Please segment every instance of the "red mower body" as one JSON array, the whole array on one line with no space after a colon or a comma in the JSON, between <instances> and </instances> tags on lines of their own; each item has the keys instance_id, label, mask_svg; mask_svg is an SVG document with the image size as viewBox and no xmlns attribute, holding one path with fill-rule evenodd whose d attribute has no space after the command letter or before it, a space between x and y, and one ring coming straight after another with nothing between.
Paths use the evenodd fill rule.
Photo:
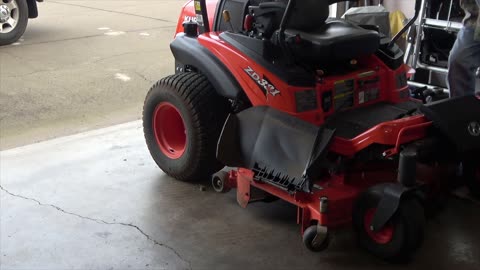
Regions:
<instances>
[{"instance_id":1,"label":"red mower body","mask_svg":"<svg viewBox=\"0 0 480 270\"><path fill-rule=\"evenodd\" d=\"M331 116L342 111L365 108L379 103L398 104L412 101L407 83L407 74L411 67L403 64L393 70L375 55L363 56L352 60L353 70L340 74L325 76L322 70L317 70L316 82L314 86L303 87L290 84L254 59L240 50L220 36L223 32L215 28L214 21L219 19L218 0L207 0L206 4L210 31L197 36L198 42L221 62L238 83L253 106L269 106L320 127ZM366 164L344 173L332 175L327 179L319 179L315 183L323 188L309 193L298 192L294 193L283 190L269 184L253 180L254 172L249 169L241 168L230 172L226 186L237 189L237 200L241 206L246 207L249 202L256 200L252 196L251 188L259 189L298 206L298 221L302 232L314 222L327 227L335 227L350 223L352 214L352 206L361 192L377 184L397 181L397 163L379 164ZM351 138L336 136L327 151L351 158L364 149L372 145L389 146L383 154L387 157L398 154L400 146L424 138L432 123L421 115L418 115L379 123ZM183 8L178 23L176 32L177 38L184 35L184 22L189 21L197 22L194 1L188 1ZM299 107L296 96L307 91L315 91L315 108L304 111ZM345 95L352 95L352 103L346 108L338 108ZM320 212L320 198L328 198L329 206L328 212ZM334 90L344 83L352 86L347 93ZM328 105L324 99L329 99Z\"/></svg>"},{"instance_id":2,"label":"red mower body","mask_svg":"<svg viewBox=\"0 0 480 270\"><path fill-rule=\"evenodd\" d=\"M333 90L336 84L351 80L355 86L353 90L354 103L350 109L366 107L376 103L401 103L411 100L406 78L411 68L404 64L394 70L390 68L376 56L372 55L356 59L358 68L354 71L344 74L325 77L318 77L315 87L305 87L291 86L283 80L224 40L219 37L220 32L210 32L198 36L198 42L216 56L227 68L238 82L253 106L270 106L316 125L322 125L326 118L336 113L335 104L342 94L338 96L332 93L332 102L328 109L319 106L315 109L300 113L297 107L295 94L313 90L317 92L316 99L316 104L322 104L322 97ZM392 151L388 152L388 156L398 153L398 147L403 144L423 138L427 129L431 122L421 116L415 116L394 121L384 122L375 126L354 138L349 139L336 137L330 150L339 154L350 156L373 144L392 145ZM194 1L192 0L186 3L182 9L176 29L176 34L183 34L184 30L183 23L190 20L196 22ZM214 28L215 15L219 0L207 0L206 5L210 29ZM378 90L378 98L369 101L366 97L373 90Z\"/></svg>"},{"instance_id":3,"label":"red mower body","mask_svg":"<svg viewBox=\"0 0 480 270\"><path fill-rule=\"evenodd\" d=\"M197 20L195 12L194 4L194 0L188 0L182 8L177 24L175 35L175 36L180 33L184 33L183 23L187 21L192 21L196 22ZM218 2L218 0L208 0L207 2L206 0L208 19L209 17L210 29L214 28L213 27L214 17L216 9Z\"/></svg>"},{"instance_id":4,"label":"red mower body","mask_svg":"<svg viewBox=\"0 0 480 270\"><path fill-rule=\"evenodd\" d=\"M479 99L472 97L457 99L446 105L455 108L459 121L449 115L445 103L423 106L421 100L413 99L407 83L410 69L403 61L403 53L396 46L378 39L372 52L322 65L313 65L307 68L296 62L292 65L287 56L266 57L277 47L310 44L306 34L295 34L269 48L271 44L277 42L274 37L266 39L251 30L254 12L262 12L261 7L239 6L237 2L224 0L189 0L182 9L171 48L175 57L177 74L192 72L202 74L221 97L228 100L232 107L218 142L217 157L223 164L237 169L213 175L212 183L216 191L223 192L236 188L238 202L241 206L273 196L298 206L297 221L308 247L320 232L316 228L332 228L350 223L355 215L355 206L362 195L369 192L381 197L381 201L365 210L361 222L357 222L367 237L378 245L388 245L396 233L392 221L400 218L395 214L403 208L400 202L406 197L421 201L439 191L444 183L435 176L448 175L442 165L456 163L459 157L470 156L472 148L480 149L479 138L470 138L463 125L475 128L475 119L480 113ZM188 130L180 111L166 106L158 107L166 102L156 106L165 112L157 117L175 112L182 124L176 134L181 134L182 140L168 139L171 134L154 128L156 140L167 158L181 161L185 152L189 151ZM270 158L285 167L290 167L277 156L285 153L288 159L289 150L295 156L309 156L308 164L298 164L304 175L285 175L286 168L263 168L256 164ZM272 117L267 136L260 134L266 126L258 113L249 119L244 112L258 107L257 112L269 112L268 117ZM307 130L304 141L313 145L313 149L301 150L302 139L297 138L297 127ZM283 143L266 150L264 155L258 153L257 145L270 143L269 137ZM357 26L346 26L339 32L353 29L369 37L372 33ZM302 189L290 183L304 177L309 186ZM274 14L281 5L276 2L265 5ZM320 171L313 180L308 177L311 167ZM447 125L455 125L465 133L454 133ZM317 166L315 162L328 164L328 168ZM277 33L281 38L284 34L281 26ZM251 137L252 142L241 141L245 137ZM326 137L328 141L322 146L321 139ZM458 155L456 151L462 148L466 151ZM361 45L352 43L350 49ZM445 136L453 141L443 142ZM441 154L438 150L439 146L445 149ZM324 1L327 5L338 1ZM466 104L473 109L473 117ZM333 37L328 40L341 43ZM273 109L274 113L260 108ZM309 73L308 78L303 78L304 73Z\"/></svg>"},{"instance_id":5,"label":"red mower body","mask_svg":"<svg viewBox=\"0 0 480 270\"><path fill-rule=\"evenodd\" d=\"M332 91L336 84L340 84L346 81L350 81L355 85L351 94L354 101L350 109L366 107L376 103L386 102L395 104L411 100L406 80L406 73L410 69L407 65L403 65L396 70L391 70L375 56L370 56L358 60L358 65L363 65L362 68L347 74L322 78L318 78L315 88L291 86L229 44L219 38L218 33L207 33L198 37L199 42L223 62L232 73L244 90L253 106L269 106L285 112L316 125L322 125L327 117L337 113L335 109L337 100L342 98L343 93L336 95ZM393 121L381 123L352 139L337 137L331 146L331 151L347 156L351 156L363 149L373 144L379 144L396 146L423 138L430 122L421 116L416 116ZM316 90L316 104L321 104L325 101L320 99L327 93L331 93L332 103L327 109L319 106L315 109L304 112L298 112L295 95L300 92ZM365 101L365 97L369 91L375 91L378 90L378 98L370 101Z\"/></svg>"}]
</instances>

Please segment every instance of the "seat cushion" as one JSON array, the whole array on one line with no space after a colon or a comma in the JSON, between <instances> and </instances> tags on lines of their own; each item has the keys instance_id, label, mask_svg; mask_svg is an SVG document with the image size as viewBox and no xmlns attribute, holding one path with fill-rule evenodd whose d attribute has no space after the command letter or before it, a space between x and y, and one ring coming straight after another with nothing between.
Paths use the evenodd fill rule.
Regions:
<instances>
[{"instance_id":1,"label":"seat cushion","mask_svg":"<svg viewBox=\"0 0 480 270\"><path fill-rule=\"evenodd\" d=\"M299 35L301 42L291 43L290 47L296 59L301 62L314 64L320 66L328 63L324 62L350 60L363 55L371 54L378 50L380 43L380 38L378 32L371 30L367 30L343 20L330 20L313 31L306 32L293 29L288 29L284 32L287 38Z\"/></svg>"}]
</instances>

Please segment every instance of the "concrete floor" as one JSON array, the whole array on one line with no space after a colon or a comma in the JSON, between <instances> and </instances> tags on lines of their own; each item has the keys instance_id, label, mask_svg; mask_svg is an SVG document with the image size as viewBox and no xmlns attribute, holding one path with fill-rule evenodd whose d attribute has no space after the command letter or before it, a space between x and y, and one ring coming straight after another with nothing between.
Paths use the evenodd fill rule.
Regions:
<instances>
[{"instance_id":1,"label":"concrete floor","mask_svg":"<svg viewBox=\"0 0 480 270\"><path fill-rule=\"evenodd\" d=\"M424 246L409 265L393 266L379 260L357 248L349 228L334 233L334 241L325 253L311 253L303 247L298 227L295 223L296 208L282 202L253 204L244 210L237 205L234 193L217 194L205 183L207 190L201 192L200 185L178 182L164 175L152 161L144 144L140 121L129 123L0 152L0 269L246 269L425 269L480 269L480 204L451 197L447 210L428 222Z\"/></svg>"},{"instance_id":2,"label":"concrete floor","mask_svg":"<svg viewBox=\"0 0 480 270\"><path fill-rule=\"evenodd\" d=\"M238 207L233 193L223 195L214 193L207 185L206 191L201 191L200 184L178 182L164 175L152 161L145 146L139 121L15 148L20 145L139 118L145 93L154 81L172 71L173 61L168 47L183 0L87 1L50 0L40 4L40 18L31 21L25 35L18 44L0 48L0 149L12 149L0 152L0 269L271 269L373 269L392 268L429 269L480 269L480 204L452 198L447 209L429 222L425 244L414 260L408 266L391 266L356 248L349 228L336 232L330 248L325 253L315 254L304 249L295 220L296 209L286 203L254 204L245 209Z\"/></svg>"},{"instance_id":3,"label":"concrete floor","mask_svg":"<svg viewBox=\"0 0 480 270\"><path fill-rule=\"evenodd\" d=\"M20 41L13 45L0 47L0 149L6 149L59 136L139 119L145 94L153 82L168 74L173 73L173 59L168 45L173 37L180 10L185 1L181 0L114 0L77 1L67 0L50 0L39 4L39 18L30 21L26 32Z\"/></svg>"}]
</instances>

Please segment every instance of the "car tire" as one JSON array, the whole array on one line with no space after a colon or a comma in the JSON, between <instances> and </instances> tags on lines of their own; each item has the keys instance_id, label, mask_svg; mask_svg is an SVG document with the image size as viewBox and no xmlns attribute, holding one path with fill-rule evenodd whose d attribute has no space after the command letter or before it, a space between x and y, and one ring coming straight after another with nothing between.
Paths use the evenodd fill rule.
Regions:
<instances>
[{"instance_id":1,"label":"car tire","mask_svg":"<svg viewBox=\"0 0 480 270\"><path fill-rule=\"evenodd\" d=\"M15 25L11 22L0 22L0 46L5 45L11 44L17 41L24 33L26 29L28 22L29 15L28 12L28 5L26 0L0 0L0 5L4 5L12 7L16 7L10 10L10 15L15 21Z\"/></svg>"}]
</instances>

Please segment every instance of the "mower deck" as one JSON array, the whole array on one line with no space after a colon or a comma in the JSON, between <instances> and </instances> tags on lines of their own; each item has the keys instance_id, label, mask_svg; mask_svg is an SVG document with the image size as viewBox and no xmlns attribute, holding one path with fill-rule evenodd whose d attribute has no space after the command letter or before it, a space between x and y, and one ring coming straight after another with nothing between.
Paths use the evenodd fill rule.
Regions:
<instances>
[{"instance_id":1,"label":"mower deck","mask_svg":"<svg viewBox=\"0 0 480 270\"><path fill-rule=\"evenodd\" d=\"M311 193L301 192L291 193L285 190L280 189L270 184L258 181L253 181L254 174L251 170L240 168L239 169L230 171L224 187L225 191L236 188L237 200L240 206L245 207L252 202L262 200L266 194L258 191L262 191L288 202L298 207L297 219L297 223L301 225L302 232L315 221L320 225L326 227L333 228L344 225L351 221L352 211L351 206L360 193L367 188L374 185L387 180L395 181L396 173L394 170L379 170L361 174L353 172L345 176L333 176L327 181L316 181L313 186L313 189ZM322 198L328 198L328 206L322 205Z\"/></svg>"}]
</instances>

